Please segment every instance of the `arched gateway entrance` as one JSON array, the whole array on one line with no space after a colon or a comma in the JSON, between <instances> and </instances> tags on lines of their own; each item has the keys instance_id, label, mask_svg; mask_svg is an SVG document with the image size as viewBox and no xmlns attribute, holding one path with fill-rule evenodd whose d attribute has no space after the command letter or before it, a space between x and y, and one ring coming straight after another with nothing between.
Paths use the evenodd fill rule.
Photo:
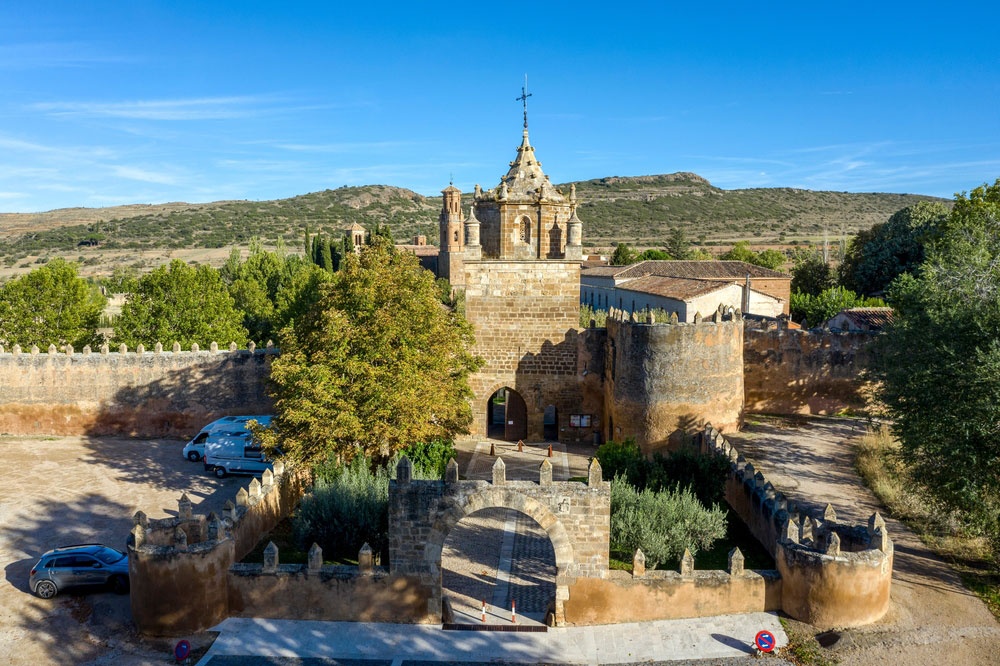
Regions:
<instances>
[{"instance_id":1,"label":"arched gateway entrance","mask_svg":"<svg viewBox=\"0 0 1000 666\"><path fill-rule=\"evenodd\" d=\"M450 464L444 481L413 480L410 462L404 458L399 463L396 480L391 481L389 492L389 532L390 568L392 573L417 577L425 587L428 618L440 618L442 610L442 559L446 541L462 520L485 509L511 509L532 519L545 534L552 547L555 567L553 613L556 624L564 622L563 603L569 597L569 585L578 578L601 578L607 573L610 530L610 484L602 480L600 466L593 460L587 482L552 482L552 467L547 458L541 463L537 481L507 481L504 460L496 458L492 481L459 481L457 464Z\"/></svg>"},{"instance_id":2,"label":"arched gateway entrance","mask_svg":"<svg viewBox=\"0 0 1000 666\"><path fill-rule=\"evenodd\" d=\"M522 396L516 391L507 387L502 387L493 393L487 403L487 436L491 438L513 441L527 439L527 406Z\"/></svg>"}]
</instances>

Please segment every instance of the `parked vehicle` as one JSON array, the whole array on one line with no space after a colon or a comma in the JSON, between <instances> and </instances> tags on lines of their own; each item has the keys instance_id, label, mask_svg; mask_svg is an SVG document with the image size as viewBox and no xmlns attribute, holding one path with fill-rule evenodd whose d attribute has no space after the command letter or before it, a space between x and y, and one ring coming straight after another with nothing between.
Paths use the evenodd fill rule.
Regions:
<instances>
[{"instance_id":1,"label":"parked vehicle","mask_svg":"<svg viewBox=\"0 0 1000 666\"><path fill-rule=\"evenodd\" d=\"M259 474L268 469L273 470L273 462L265 457L259 444L253 440L250 431L235 433L225 433L210 435L205 443L204 467L206 471L212 471L218 478L223 478L229 474Z\"/></svg>"},{"instance_id":2,"label":"parked vehicle","mask_svg":"<svg viewBox=\"0 0 1000 666\"><path fill-rule=\"evenodd\" d=\"M205 456L205 443L210 435L222 432L238 433L247 431L247 423L252 420L256 421L263 426L268 426L272 420L272 415L243 415L239 416L227 416L216 420L203 427L200 432L186 444L182 451L183 456L193 462L197 462Z\"/></svg>"},{"instance_id":3,"label":"parked vehicle","mask_svg":"<svg viewBox=\"0 0 1000 666\"><path fill-rule=\"evenodd\" d=\"M73 588L112 588L116 593L123 594L129 591L129 577L128 558L126 554L112 548L99 544L82 544L53 549L45 553L30 571L29 578L29 589L37 596L48 599L65 590Z\"/></svg>"}]
</instances>

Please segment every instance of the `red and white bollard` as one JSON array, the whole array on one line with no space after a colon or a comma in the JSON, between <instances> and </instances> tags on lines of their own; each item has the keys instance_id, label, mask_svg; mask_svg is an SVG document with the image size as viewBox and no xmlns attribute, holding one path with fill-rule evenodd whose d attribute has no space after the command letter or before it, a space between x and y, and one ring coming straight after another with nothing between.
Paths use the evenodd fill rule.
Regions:
<instances>
[{"instance_id":1,"label":"red and white bollard","mask_svg":"<svg viewBox=\"0 0 1000 666\"><path fill-rule=\"evenodd\" d=\"M481 617L484 624L486 623L486 603L484 599L482 602L482 613Z\"/></svg>"},{"instance_id":2,"label":"red and white bollard","mask_svg":"<svg viewBox=\"0 0 1000 666\"><path fill-rule=\"evenodd\" d=\"M516 608L514 600L512 598L511 603L511 619L512 623L516 624Z\"/></svg>"}]
</instances>

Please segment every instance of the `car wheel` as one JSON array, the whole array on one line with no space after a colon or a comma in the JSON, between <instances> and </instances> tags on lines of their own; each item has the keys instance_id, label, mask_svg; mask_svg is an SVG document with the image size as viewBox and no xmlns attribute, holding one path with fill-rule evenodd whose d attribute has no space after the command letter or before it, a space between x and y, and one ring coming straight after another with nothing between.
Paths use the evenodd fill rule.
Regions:
<instances>
[{"instance_id":1,"label":"car wheel","mask_svg":"<svg viewBox=\"0 0 1000 666\"><path fill-rule=\"evenodd\" d=\"M214 470L215 476L218 478L225 478L227 474L226 468L220 466L216 466Z\"/></svg>"},{"instance_id":2,"label":"car wheel","mask_svg":"<svg viewBox=\"0 0 1000 666\"><path fill-rule=\"evenodd\" d=\"M200 456L196 451L192 451L188 453L188 459L192 462L197 462L200 460Z\"/></svg>"},{"instance_id":3,"label":"car wheel","mask_svg":"<svg viewBox=\"0 0 1000 666\"><path fill-rule=\"evenodd\" d=\"M46 580L42 580L37 583L35 587L34 592L37 596L45 599L49 599L55 596L57 592L57 587L52 581Z\"/></svg>"},{"instance_id":4,"label":"car wheel","mask_svg":"<svg viewBox=\"0 0 1000 666\"><path fill-rule=\"evenodd\" d=\"M128 593L130 585L129 578L123 575L117 575L112 578L111 583L112 590L116 594L124 594Z\"/></svg>"}]
</instances>

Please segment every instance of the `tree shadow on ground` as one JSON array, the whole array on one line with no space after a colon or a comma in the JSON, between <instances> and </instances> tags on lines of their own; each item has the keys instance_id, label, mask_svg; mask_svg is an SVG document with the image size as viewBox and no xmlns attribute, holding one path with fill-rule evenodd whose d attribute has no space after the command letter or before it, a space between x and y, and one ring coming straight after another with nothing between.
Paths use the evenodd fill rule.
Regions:
<instances>
[{"instance_id":1,"label":"tree shadow on ground","mask_svg":"<svg viewBox=\"0 0 1000 666\"><path fill-rule=\"evenodd\" d=\"M28 588L29 571L43 553L56 547L82 543L103 543L122 551L132 523L128 508L124 505L91 492L72 504L50 499L37 501L5 529L4 538L13 552L29 554L24 558L8 563L5 568L6 581L14 589L4 591L9 609L14 609L13 620L7 630L16 633L23 632L24 653L44 652L46 663L75 666L93 661L105 653L109 642L121 645L130 640L137 640L127 595L117 595L99 588L92 591L62 591L53 599L42 599L32 596Z\"/></svg>"}]
</instances>

